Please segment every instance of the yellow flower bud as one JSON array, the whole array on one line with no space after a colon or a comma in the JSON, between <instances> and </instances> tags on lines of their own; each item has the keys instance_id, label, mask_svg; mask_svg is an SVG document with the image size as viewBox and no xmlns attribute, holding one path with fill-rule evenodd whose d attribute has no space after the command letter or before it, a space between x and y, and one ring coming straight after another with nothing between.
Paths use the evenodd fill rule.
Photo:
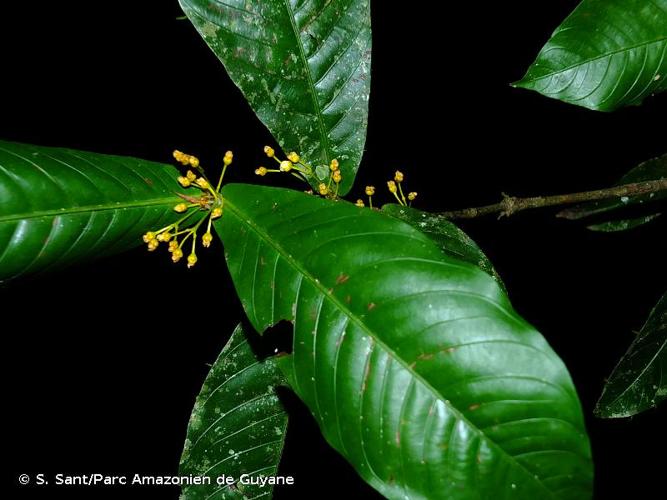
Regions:
<instances>
[{"instance_id":1,"label":"yellow flower bud","mask_svg":"<svg viewBox=\"0 0 667 500\"><path fill-rule=\"evenodd\" d=\"M388 188L391 193L395 193L397 192L397 188L396 183L392 180L390 181L388 181L387 184Z\"/></svg>"},{"instance_id":2,"label":"yellow flower bud","mask_svg":"<svg viewBox=\"0 0 667 500\"><path fill-rule=\"evenodd\" d=\"M186 178L191 182L194 182L196 179L196 174L193 172L189 170L188 170L186 174Z\"/></svg>"},{"instance_id":3,"label":"yellow flower bud","mask_svg":"<svg viewBox=\"0 0 667 500\"><path fill-rule=\"evenodd\" d=\"M283 172L288 172L292 170L293 166L292 162L288 160L287 160L280 162L280 171Z\"/></svg>"},{"instance_id":4,"label":"yellow flower bud","mask_svg":"<svg viewBox=\"0 0 667 500\"><path fill-rule=\"evenodd\" d=\"M223 162L225 166L227 166L231 164L233 160L233 152L231 151L227 151L223 159Z\"/></svg>"},{"instance_id":5,"label":"yellow flower bud","mask_svg":"<svg viewBox=\"0 0 667 500\"><path fill-rule=\"evenodd\" d=\"M193 253L189 255L187 259L187 266L188 268L192 268L197 262L197 256Z\"/></svg>"},{"instance_id":6,"label":"yellow flower bud","mask_svg":"<svg viewBox=\"0 0 667 500\"><path fill-rule=\"evenodd\" d=\"M177 247L172 251L172 257L171 257L173 262L176 263L183 257L183 250Z\"/></svg>"},{"instance_id":7,"label":"yellow flower bud","mask_svg":"<svg viewBox=\"0 0 667 500\"><path fill-rule=\"evenodd\" d=\"M161 233L161 234L157 236L157 240L163 242L167 242L172 239L172 235L167 231L168 232Z\"/></svg>"},{"instance_id":8,"label":"yellow flower bud","mask_svg":"<svg viewBox=\"0 0 667 500\"><path fill-rule=\"evenodd\" d=\"M223 212L221 207L216 207L212 210L211 215L211 217L214 219L221 217Z\"/></svg>"},{"instance_id":9,"label":"yellow flower bud","mask_svg":"<svg viewBox=\"0 0 667 500\"><path fill-rule=\"evenodd\" d=\"M342 177L339 170L338 172L338 170L333 173L332 178L335 183L340 183L342 179Z\"/></svg>"},{"instance_id":10,"label":"yellow flower bud","mask_svg":"<svg viewBox=\"0 0 667 500\"><path fill-rule=\"evenodd\" d=\"M174 207L174 211L175 211L178 213L182 213L186 211L187 211L188 207L186 203L179 203Z\"/></svg>"},{"instance_id":11,"label":"yellow flower bud","mask_svg":"<svg viewBox=\"0 0 667 500\"><path fill-rule=\"evenodd\" d=\"M179 176L177 179L180 185L187 188L188 187L191 185L191 182L187 177Z\"/></svg>"},{"instance_id":12,"label":"yellow flower bud","mask_svg":"<svg viewBox=\"0 0 667 500\"><path fill-rule=\"evenodd\" d=\"M150 231L143 235L143 240L145 243L149 243L152 240L156 238L156 234L154 232L150 232Z\"/></svg>"},{"instance_id":13,"label":"yellow flower bud","mask_svg":"<svg viewBox=\"0 0 667 500\"><path fill-rule=\"evenodd\" d=\"M202 236L202 245L207 248L210 247L213 237L211 233L209 231Z\"/></svg>"},{"instance_id":14,"label":"yellow flower bud","mask_svg":"<svg viewBox=\"0 0 667 500\"><path fill-rule=\"evenodd\" d=\"M339 168L339 163L337 159L333 159L330 164L330 167L331 171L337 171Z\"/></svg>"},{"instance_id":15,"label":"yellow flower bud","mask_svg":"<svg viewBox=\"0 0 667 500\"><path fill-rule=\"evenodd\" d=\"M267 169L264 167L260 167L255 170L255 174L259 176L265 176L267 173Z\"/></svg>"},{"instance_id":16,"label":"yellow flower bud","mask_svg":"<svg viewBox=\"0 0 667 500\"><path fill-rule=\"evenodd\" d=\"M362 199L358 199L355 204L356 206L361 208L365 207L365 204L363 200Z\"/></svg>"},{"instance_id":17,"label":"yellow flower bud","mask_svg":"<svg viewBox=\"0 0 667 500\"><path fill-rule=\"evenodd\" d=\"M159 242L157 238L153 239L148 242L148 251L154 251L158 248L159 244Z\"/></svg>"},{"instance_id":18,"label":"yellow flower bud","mask_svg":"<svg viewBox=\"0 0 667 500\"><path fill-rule=\"evenodd\" d=\"M175 240L173 240L169 242L168 249L169 252L174 252L178 247L178 242Z\"/></svg>"},{"instance_id":19,"label":"yellow flower bud","mask_svg":"<svg viewBox=\"0 0 667 500\"><path fill-rule=\"evenodd\" d=\"M296 152L292 152L287 155L288 160L289 160L293 163L297 163L300 161L300 157Z\"/></svg>"},{"instance_id":20,"label":"yellow flower bud","mask_svg":"<svg viewBox=\"0 0 667 500\"><path fill-rule=\"evenodd\" d=\"M403 173L397 170L395 173L394 180L397 182L401 182L404 180L404 176Z\"/></svg>"},{"instance_id":21,"label":"yellow flower bud","mask_svg":"<svg viewBox=\"0 0 667 500\"><path fill-rule=\"evenodd\" d=\"M327 195L329 191L327 185L323 183L320 183L318 187L318 189L319 193L323 196Z\"/></svg>"},{"instance_id":22,"label":"yellow flower bud","mask_svg":"<svg viewBox=\"0 0 667 500\"><path fill-rule=\"evenodd\" d=\"M208 189L210 185L209 184L207 180L202 177L201 177L196 180L197 187L198 186L202 189Z\"/></svg>"},{"instance_id":23,"label":"yellow flower bud","mask_svg":"<svg viewBox=\"0 0 667 500\"><path fill-rule=\"evenodd\" d=\"M413 201L417 198L418 194L417 192L410 192L408 195L408 199L411 201Z\"/></svg>"},{"instance_id":24,"label":"yellow flower bud","mask_svg":"<svg viewBox=\"0 0 667 500\"><path fill-rule=\"evenodd\" d=\"M265 146L264 151L266 155L270 158L275 156L275 153L274 149L269 146Z\"/></svg>"},{"instance_id":25,"label":"yellow flower bud","mask_svg":"<svg viewBox=\"0 0 667 500\"><path fill-rule=\"evenodd\" d=\"M366 186L365 190L365 194L368 196L373 196L375 193L375 187L373 186Z\"/></svg>"},{"instance_id":26,"label":"yellow flower bud","mask_svg":"<svg viewBox=\"0 0 667 500\"><path fill-rule=\"evenodd\" d=\"M193 156L189 156L188 160L189 160L188 162L192 167L197 168L200 164L199 160L197 157Z\"/></svg>"}]
</instances>

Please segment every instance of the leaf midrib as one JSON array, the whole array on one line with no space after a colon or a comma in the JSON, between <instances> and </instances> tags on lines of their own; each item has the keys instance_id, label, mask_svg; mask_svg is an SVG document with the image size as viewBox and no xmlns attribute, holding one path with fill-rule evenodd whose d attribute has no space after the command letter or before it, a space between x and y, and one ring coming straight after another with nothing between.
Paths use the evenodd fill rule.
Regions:
<instances>
[{"instance_id":1,"label":"leaf midrib","mask_svg":"<svg viewBox=\"0 0 667 500\"><path fill-rule=\"evenodd\" d=\"M86 205L61 209L53 209L29 212L0 216L0 223L47 217L53 217L61 215L67 215L90 212L98 212L112 210L116 210L147 207L164 205L168 206L181 199L176 196L167 198L161 198L138 201L109 203L96 205Z\"/></svg>"},{"instance_id":2,"label":"leaf midrib","mask_svg":"<svg viewBox=\"0 0 667 500\"><path fill-rule=\"evenodd\" d=\"M237 207L225 196L225 203L226 209L234 213L239 221L247 226L257 234L260 239L270 245L274 250L312 285L317 289L337 307L354 323L365 332L398 363L410 373L414 378L418 380L460 420L464 422L495 447L521 470L525 473L528 479L535 482L552 498L556 498L553 492L546 487L541 481L535 479L533 474L529 471L511 455L493 441L476 426L471 422L427 381L399 356L383 341L359 318L340 301L318 280L302 266L264 231L254 223L250 217ZM223 218L220 223L225 223Z\"/></svg>"},{"instance_id":3,"label":"leaf midrib","mask_svg":"<svg viewBox=\"0 0 667 500\"><path fill-rule=\"evenodd\" d=\"M631 51L640 47L657 43L667 41L667 35L654 40L645 42L611 51L592 58L588 58L564 68L560 68L557 70L541 76L519 81L516 85L520 85L524 83L531 83L563 73L578 67L586 65L603 58L610 57L617 54L628 51Z\"/></svg>"},{"instance_id":4,"label":"leaf midrib","mask_svg":"<svg viewBox=\"0 0 667 500\"><path fill-rule=\"evenodd\" d=\"M314 82L312 77L310 65L306 56L304 48L301 39L301 33L296 24L294 13L288 0L283 0L291 25L300 56L306 70L306 74L312 101L315 109L318 125L324 148L324 162L328 165L330 161L329 152L331 148L330 142L323 119L322 109L318 99Z\"/></svg>"}]
</instances>

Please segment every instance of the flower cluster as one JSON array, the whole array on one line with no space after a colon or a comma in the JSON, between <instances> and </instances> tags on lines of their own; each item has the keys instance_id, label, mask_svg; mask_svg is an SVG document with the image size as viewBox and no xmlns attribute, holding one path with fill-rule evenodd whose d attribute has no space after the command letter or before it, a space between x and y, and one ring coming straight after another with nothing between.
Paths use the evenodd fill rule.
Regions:
<instances>
[{"instance_id":1,"label":"flower cluster","mask_svg":"<svg viewBox=\"0 0 667 500\"><path fill-rule=\"evenodd\" d=\"M309 178L313 178L314 170L312 166L302 160L299 154L295 152L289 153L286 159L282 160L276 157L275 150L269 146L265 146L264 151L267 157L274 159L278 163L278 168L271 169L260 165L255 171L255 175L264 176L268 173L279 172L286 173L290 173L299 179L307 183ZM334 199L338 197L339 187L342 180L342 176L338 160L333 158L328 167L328 174L320 175L320 169L327 170L327 166L319 167L316 169L320 179L324 179L328 175L328 182L320 182L316 191L322 196Z\"/></svg>"},{"instance_id":2,"label":"flower cluster","mask_svg":"<svg viewBox=\"0 0 667 500\"><path fill-rule=\"evenodd\" d=\"M396 170L393 180L389 180L387 183L388 190L396 199L400 205L407 206L412 204L410 203L417 198L418 194L417 192L409 192L406 199L402 188L402 184L404 180L404 174L400 171Z\"/></svg>"},{"instance_id":3,"label":"flower cluster","mask_svg":"<svg viewBox=\"0 0 667 500\"><path fill-rule=\"evenodd\" d=\"M220 194L223 179L227 168L233 162L233 153L228 150L223 159L223 168L217 186L213 188L200 166L198 158L174 150L173 157L184 166L190 166L198 170L199 176L191 170L187 170L186 174L177 178L178 183L185 188L193 187L201 191L200 196L190 196L178 195L185 200L172 207L174 211L184 215L175 222L156 231L150 231L143 235L143 239L147 246L149 251L155 251L161 243L166 243L173 262L179 262L184 256L183 248L188 241L192 244L187 260L188 269L192 267L197 263L196 247L198 230L208 220L206 232L201 237L202 246L209 248L213 240L211 231L212 221L223 216L223 199ZM197 222L191 223L190 219L195 214L206 213Z\"/></svg>"}]
</instances>

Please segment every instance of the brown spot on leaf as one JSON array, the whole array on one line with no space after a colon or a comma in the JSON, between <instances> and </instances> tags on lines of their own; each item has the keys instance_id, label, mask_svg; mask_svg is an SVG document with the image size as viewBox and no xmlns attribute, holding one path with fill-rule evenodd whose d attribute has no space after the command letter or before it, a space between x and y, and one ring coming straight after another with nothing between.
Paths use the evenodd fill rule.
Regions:
<instances>
[{"instance_id":1,"label":"brown spot on leaf","mask_svg":"<svg viewBox=\"0 0 667 500\"><path fill-rule=\"evenodd\" d=\"M351 302L351 295L347 295L345 298L345 302L348 304L352 303Z\"/></svg>"},{"instance_id":2,"label":"brown spot on leaf","mask_svg":"<svg viewBox=\"0 0 667 500\"><path fill-rule=\"evenodd\" d=\"M468 407L469 411L474 411L478 409L482 405L478 404L473 404Z\"/></svg>"},{"instance_id":3,"label":"brown spot on leaf","mask_svg":"<svg viewBox=\"0 0 667 500\"><path fill-rule=\"evenodd\" d=\"M144 178L145 183L150 186L153 186L154 184L155 183L151 180L153 179L148 178Z\"/></svg>"},{"instance_id":4,"label":"brown spot on leaf","mask_svg":"<svg viewBox=\"0 0 667 500\"><path fill-rule=\"evenodd\" d=\"M369 311L373 310L376 306L376 304L371 302L372 303L369 303L367 307L368 311Z\"/></svg>"},{"instance_id":5,"label":"brown spot on leaf","mask_svg":"<svg viewBox=\"0 0 667 500\"><path fill-rule=\"evenodd\" d=\"M337 285L343 284L349 280L349 275L342 273L337 277L336 282Z\"/></svg>"},{"instance_id":6,"label":"brown spot on leaf","mask_svg":"<svg viewBox=\"0 0 667 500\"><path fill-rule=\"evenodd\" d=\"M433 353L422 353L424 354L420 354L417 359L423 361L427 361L431 359L433 359L434 355Z\"/></svg>"}]
</instances>

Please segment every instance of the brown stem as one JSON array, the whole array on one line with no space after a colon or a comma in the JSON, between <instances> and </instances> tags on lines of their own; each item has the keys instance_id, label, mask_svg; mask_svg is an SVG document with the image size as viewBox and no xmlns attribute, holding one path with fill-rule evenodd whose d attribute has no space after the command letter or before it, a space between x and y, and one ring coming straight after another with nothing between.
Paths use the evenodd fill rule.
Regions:
<instances>
[{"instance_id":1,"label":"brown stem","mask_svg":"<svg viewBox=\"0 0 667 500\"><path fill-rule=\"evenodd\" d=\"M522 210L570 204L628 196L635 196L667 190L667 179L654 180L628 184L605 189L561 195L523 198L509 196L503 193L503 200L495 204L479 207L438 213L438 216L448 219L468 219L496 213L500 213L499 218L504 216L508 217ZM559 215L565 218L570 218L566 213Z\"/></svg>"}]
</instances>

